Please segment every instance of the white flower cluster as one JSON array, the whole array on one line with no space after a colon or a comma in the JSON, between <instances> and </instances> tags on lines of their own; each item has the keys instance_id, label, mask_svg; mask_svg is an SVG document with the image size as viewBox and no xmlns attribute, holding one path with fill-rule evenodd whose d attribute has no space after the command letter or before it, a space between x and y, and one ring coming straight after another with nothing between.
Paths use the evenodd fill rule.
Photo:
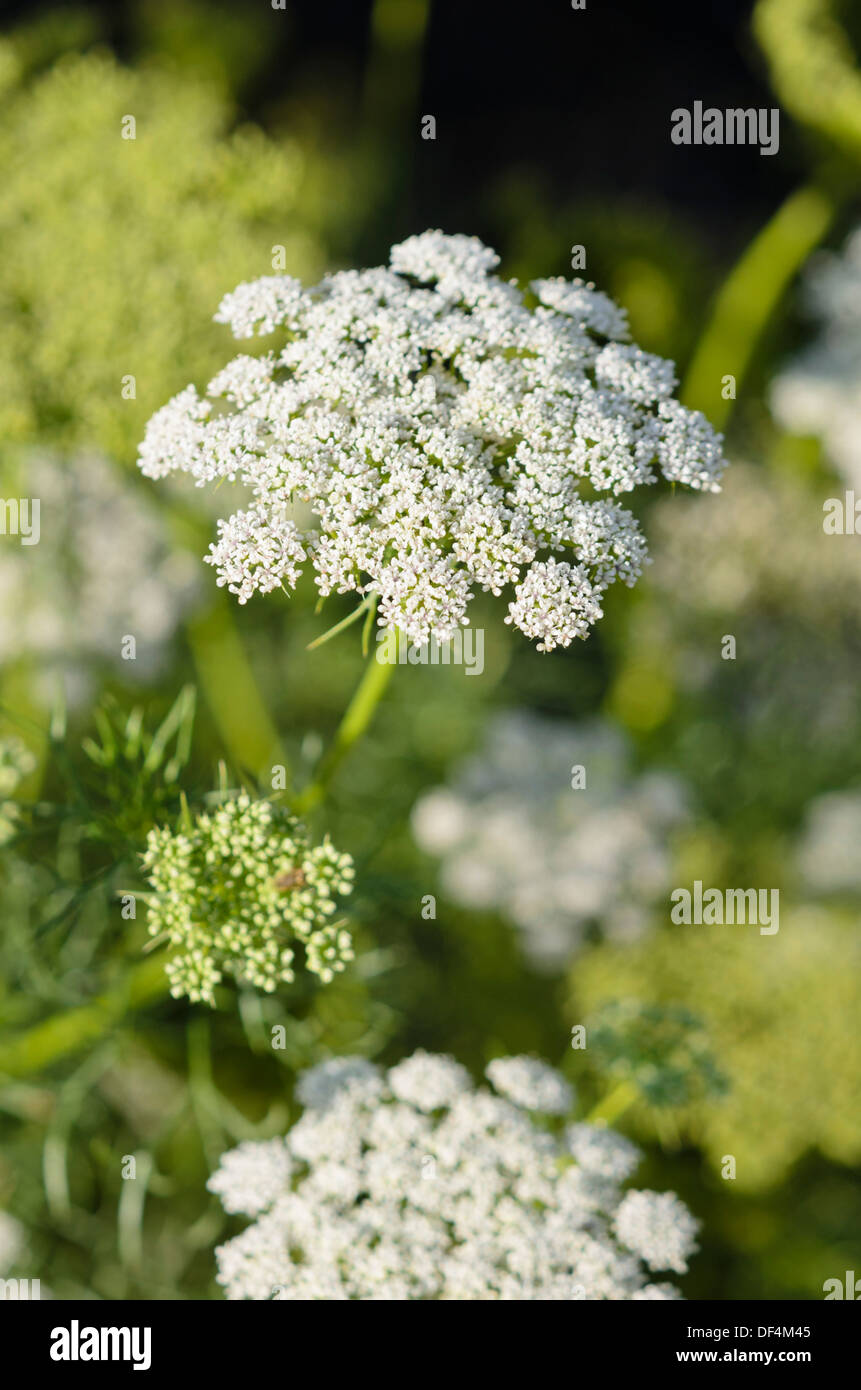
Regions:
<instances>
[{"instance_id":1,"label":"white flower cluster","mask_svg":"<svg viewBox=\"0 0 861 1390\"><path fill-rule=\"evenodd\" d=\"M285 275L243 284L223 300L216 318L242 339L281 330L283 345L261 356L239 355L213 379L203 399L191 385L152 417L138 456L143 473L156 478L180 469L199 483L237 478L253 491L252 504L223 521L207 562L242 604L255 593L296 586L303 562L311 561L320 593L376 594L379 625L398 627L413 641L449 640L464 623L474 585L497 594L514 587L507 619L545 650L585 637L601 613L601 595L615 579L633 585L647 557L644 540L631 513L609 498L585 499L580 489L617 496L664 478L715 492L723 465L720 443L705 418L673 400L674 367L628 343L625 316L605 295L578 281L536 280L528 294L492 273L499 257L475 238L429 231L392 248L390 267L333 273L311 290Z\"/></svg>"},{"instance_id":2,"label":"white flower cluster","mask_svg":"<svg viewBox=\"0 0 861 1390\"><path fill-rule=\"evenodd\" d=\"M660 646L674 662L676 679L687 689L700 691L719 678L726 665L720 658L719 636L728 632L736 635L738 670L744 664L744 697L734 713L755 712L763 726L784 727L789 717L833 740L843 731L850 746L855 738L861 633L861 569L852 545L836 543L822 528L822 496L781 468L735 463L719 499L680 498L672 509L664 498L652 509L650 525L657 553L651 574L649 598L632 617L634 640ZM766 542L779 536L780 545Z\"/></svg>"},{"instance_id":3,"label":"white flower cluster","mask_svg":"<svg viewBox=\"0 0 861 1390\"><path fill-rule=\"evenodd\" d=\"M39 500L39 544L21 545L6 541L0 548L0 665L22 657L34 657L43 673L52 665L68 674L67 695L74 704L88 696L87 663L94 659L114 662L130 680L149 679L162 663L166 646L199 590L193 557L174 546L162 519L133 478L125 481L119 469L97 454L81 454L69 458L38 453L24 458L20 468L4 482L19 497ZM124 636L136 637L135 660L122 661L121 653Z\"/></svg>"},{"instance_id":4,"label":"white flower cluster","mask_svg":"<svg viewBox=\"0 0 861 1390\"><path fill-rule=\"evenodd\" d=\"M467 1070L450 1058L419 1051L385 1073L360 1058L333 1059L303 1076L297 1092L306 1110L284 1139L245 1142L225 1155L208 1185L228 1211L256 1218L246 1230L217 1249L218 1277L230 1300L636 1300L678 1298L673 1285L649 1282L648 1271L686 1271L698 1224L675 1194L620 1190L638 1163L639 1151L625 1137L582 1123L562 1127L546 1117L569 1111L573 1095L563 1077L534 1058L506 1058L491 1063L486 1072L499 1094L473 1086Z\"/></svg>"},{"instance_id":5,"label":"white flower cluster","mask_svg":"<svg viewBox=\"0 0 861 1390\"><path fill-rule=\"evenodd\" d=\"M564 963L579 946L588 926L597 925L611 939L630 939L647 927L650 907L669 887L668 833L685 820L683 785L669 774L652 772L635 779L630 770L630 749L621 731L604 721L574 725L524 712L497 714L489 728L484 749L456 770L450 786L433 789L420 798L413 811L412 826L419 847L442 858L441 883L446 896L467 908L497 910L522 931L524 949L535 964L553 968ZM572 789L572 768L584 768L586 787Z\"/></svg>"},{"instance_id":6,"label":"white flower cluster","mask_svg":"<svg viewBox=\"0 0 861 1390\"><path fill-rule=\"evenodd\" d=\"M827 454L848 485L861 490L861 228L856 229L849 238L841 255L824 254L814 260L807 277L806 296L811 309L821 323L821 336L777 377L772 388L772 408L781 425L799 434L812 434L822 439Z\"/></svg>"},{"instance_id":7,"label":"white flower cluster","mask_svg":"<svg viewBox=\"0 0 861 1390\"><path fill-rule=\"evenodd\" d=\"M765 612L792 613L805 621L828 620L855 609L861 599L861 571L846 547L833 544L822 528L821 504L816 495L785 470L735 462L721 495L704 510L701 498L680 499L673 509L662 498L651 511L650 528L659 552L650 575L651 596L659 613L668 613L666 628L670 638L696 619L708 621L712 633L715 619ZM703 562L694 576L687 567L696 555ZM780 536L781 545L766 544L767 538Z\"/></svg>"},{"instance_id":8,"label":"white flower cluster","mask_svg":"<svg viewBox=\"0 0 861 1390\"><path fill-rule=\"evenodd\" d=\"M175 833L168 827L155 827L149 833L142 865L153 891L148 896L148 930L153 937L164 935L182 951L169 959L165 967L173 995L214 1004L214 988L226 974L271 993L279 983L294 980L295 944L303 946L306 969L327 984L353 957L351 935L341 922L333 922L337 895L351 892L354 872L351 856L338 852L328 840L313 846L303 826L282 809L265 800L252 800L244 791Z\"/></svg>"},{"instance_id":9,"label":"white flower cluster","mask_svg":"<svg viewBox=\"0 0 861 1390\"><path fill-rule=\"evenodd\" d=\"M857 789L825 794L814 799L807 809L805 821L796 851L796 858L805 886L817 894L840 894L857 895L861 890L861 856L858 851L861 844L861 793Z\"/></svg>"}]
</instances>

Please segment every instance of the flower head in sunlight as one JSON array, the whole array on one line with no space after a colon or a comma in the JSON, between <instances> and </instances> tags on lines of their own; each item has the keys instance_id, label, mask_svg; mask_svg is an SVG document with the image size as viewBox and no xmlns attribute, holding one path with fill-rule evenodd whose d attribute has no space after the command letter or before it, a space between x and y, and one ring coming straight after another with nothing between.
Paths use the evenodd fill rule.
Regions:
<instances>
[{"instance_id":1,"label":"flower head in sunlight","mask_svg":"<svg viewBox=\"0 0 861 1390\"><path fill-rule=\"evenodd\" d=\"M239 355L212 380L202 398L191 385L153 416L140 450L139 465L152 478L180 469L202 483L238 479L253 491L251 504L220 521L209 559L221 583L244 604L254 593L295 587L304 564L311 564L319 591L377 596L379 625L398 627L413 641L448 640L465 624L474 588L509 596L508 619L545 652L586 636L602 614L602 595L616 579L632 586L648 557L636 519L616 499L663 478L715 492L722 469L721 442L703 417L673 400L674 366L629 343L624 312L602 293L581 281L535 280L526 291L494 274L498 256L474 237L427 232L392 248L390 267L334 273L310 290L285 275L242 284L225 298L216 317L240 338L277 333L280 341L262 356Z\"/></svg>"},{"instance_id":2,"label":"flower head in sunlight","mask_svg":"<svg viewBox=\"0 0 861 1390\"><path fill-rule=\"evenodd\" d=\"M217 1248L218 1278L230 1299L279 1300L613 1300L678 1298L674 1286L649 1282L649 1271L686 1270L698 1224L675 1194L620 1190L638 1162L639 1152L630 1141L604 1128L547 1119L570 1111L573 1095L562 1075L529 1056L495 1059L486 1072L497 1093L475 1086L466 1070L450 1057L418 1052L385 1072L361 1058L334 1059L313 1069L299 1083L305 1112L284 1138L245 1142L225 1155L208 1185L228 1211L256 1218L244 1232Z\"/></svg>"}]
</instances>

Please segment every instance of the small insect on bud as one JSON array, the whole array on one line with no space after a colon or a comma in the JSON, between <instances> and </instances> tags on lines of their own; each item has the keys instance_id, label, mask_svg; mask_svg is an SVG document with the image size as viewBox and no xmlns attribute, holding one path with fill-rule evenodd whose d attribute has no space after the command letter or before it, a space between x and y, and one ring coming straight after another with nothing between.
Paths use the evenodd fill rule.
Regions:
<instances>
[{"instance_id":1,"label":"small insect on bud","mask_svg":"<svg viewBox=\"0 0 861 1390\"><path fill-rule=\"evenodd\" d=\"M306 886L306 879L303 871L300 867L283 873L277 876L275 880L275 885L280 889L286 891Z\"/></svg>"},{"instance_id":2,"label":"small insect on bud","mask_svg":"<svg viewBox=\"0 0 861 1390\"><path fill-rule=\"evenodd\" d=\"M252 799L245 790L238 795L222 795L212 813L187 814L181 833L155 826L149 833L142 868L152 890L148 897L148 932L155 939L161 934L175 946L185 948L164 962L174 996L214 1005L214 990L226 974L243 984L271 993L281 984L295 981L294 939L303 943L303 968L326 984L353 959L350 935L343 923L333 924L337 896L352 891L354 872L351 857L336 850L329 840L314 845L302 823L267 799Z\"/></svg>"}]
</instances>

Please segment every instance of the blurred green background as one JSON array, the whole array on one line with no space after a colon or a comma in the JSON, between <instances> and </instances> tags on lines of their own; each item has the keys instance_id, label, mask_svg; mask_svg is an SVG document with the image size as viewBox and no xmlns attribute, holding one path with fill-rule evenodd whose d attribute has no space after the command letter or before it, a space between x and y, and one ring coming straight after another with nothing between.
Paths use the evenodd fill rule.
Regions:
<instances>
[{"instance_id":1,"label":"blurred green background","mask_svg":"<svg viewBox=\"0 0 861 1390\"><path fill-rule=\"evenodd\" d=\"M702 1248L682 1286L688 1298L814 1298L861 1259L861 1047L858 1043L861 755L861 542L822 533L822 501L856 485L851 448L861 455L861 258L841 249L860 218L861 100L856 9L806 0L645 9L631 2L573 12L561 2L501 11L421 0L269 6L157 0L131 4L4 7L0 45L0 310L1 495L45 498L39 546L0 539L0 1215L0 1272L40 1279L57 1298L218 1298L211 1247L236 1227L204 1188L221 1152L242 1138L284 1131L296 1070L334 1051L396 1059L418 1045L452 1053L476 1069L499 1051L533 1051L566 1068L588 1109L627 1085L631 1102L616 1121L646 1148L638 1184L677 1190L703 1222ZM612 593L589 643L543 656L504 626L502 602L480 599L473 622L485 630L485 669L400 666L369 731L343 764L311 823L356 857L355 964L326 988L299 983L267 998L223 988L215 1010L166 999L159 957L143 955L144 925L120 914L148 828L213 788L221 759L231 780L269 792L272 765L287 763L301 787L336 727L364 666L357 627L310 653L307 644L352 607L336 597L317 616L312 586L236 608L199 560L214 533L213 502L192 488L149 484L135 469L136 448L151 412L191 381L203 383L232 352L227 332L211 322L221 296L241 280L271 273L276 247L288 272L309 280L334 267L383 263L393 242L433 226L479 235L500 252L505 275L569 274L573 245L586 248L586 274L627 308L636 342L679 363L683 398L726 430L731 467L721 497L683 497L658 488L638 506L655 561L633 592ZM436 788L462 786L462 769L512 711L526 720L537 750L514 770L506 857L530 892L542 851L564 827L571 768L562 758L539 816L529 795L545 738L585 748L597 730L624 749L623 770L606 784L602 813L609 841L652 834L655 882L633 882L637 930L615 929L605 886L567 944L543 961L505 897L472 903L419 831L421 803ZM668 891L693 882L781 889L780 933L670 926ZM669 112L698 98L716 106L781 107L781 151L672 146ZM684 1006L697 1018L726 1088L649 1089L660 1067L697 1076L687 1042L649 1053L648 1009ZM773 383L824 341L803 382L786 386L843 412L842 448L785 424ZM146 740L177 707L187 730L196 691L193 737L176 762L146 767ZM629 800L656 773L670 780L685 809L670 831L656 828L648 799ZM633 1013L603 1047L571 1050L571 1027L613 1018L619 1000ZM817 266L831 266L839 289L828 313L815 295ZM135 663L119 658L123 633L145 634ZM134 1154L139 1180L122 1182L121 1157ZM288 1048L272 1052L272 1025L286 1025ZM437 140L421 140L424 114L436 115ZM736 637L736 660L720 659L725 634Z\"/></svg>"}]
</instances>

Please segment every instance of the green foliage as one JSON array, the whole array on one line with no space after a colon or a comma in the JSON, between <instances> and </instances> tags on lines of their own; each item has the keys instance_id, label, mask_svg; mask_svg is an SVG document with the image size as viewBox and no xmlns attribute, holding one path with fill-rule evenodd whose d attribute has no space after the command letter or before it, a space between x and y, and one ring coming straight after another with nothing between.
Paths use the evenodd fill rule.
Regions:
<instances>
[{"instance_id":1,"label":"green foliage","mask_svg":"<svg viewBox=\"0 0 861 1390\"><path fill-rule=\"evenodd\" d=\"M639 602L625 615L618 632L613 709L627 724L661 730L653 736L672 746L674 762L693 785L703 807L718 821L735 829L734 843L742 855L759 838L796 825L803 807L812 796L856 780L861 772L857 691L861 670L861 576L851 542L823 534L821 500L837 488L812 469L794 469L772 456L766 466L737 462L729 469L722 491L710 508L678 498L656 504L651 516L654 562ZM734 658L725 660L721 647L727 634L735 639Z\"/></svg>"},{"instance_id":2,"label":"green foliage","mask_svg":"<svg viewBox=\"0 0 861 1390\"><path fill-rule=\"evenodd\" d=\"M302 151L293 141L272 142L253 126L231 129L234 117L219 85L168 67L124 68L104 51L65 55L52 69L28 82L16 77L15 46L0 44L0 65L5 87L0 123L0 163L5 171L1 216L0 308L5 326L0 353L0 428L6 439L94 446L130 463L152 409L188 384L189 371L214 371L222 349L221 334L210 321L224 292L243 279L272 272L272 246L285 247L287 271L302 275L318 271L321 251L309 226ZM135 377L136 398L122 397L124 376ZM136 120L135 139L122 139L124 118Z\"/></svg>"},{"instance_id":3,"label":"green foliage","mask_svg":"<svg viewBox=\"0 0 861 1390\"><path fill-rule=\"evenodd\" d=\"M455 1054L477 1071L493 1056L526 1051L559 1059L591 1115L627 1127L648 1144L649 1183L678 1189L702 1220L704 1249L692 1273L691 1297L820 1297L823 1279L848 1266L861 1212L861 1068L857 921L847 906L787 905L797 880L793 838L812 797L859 786L861 635L857 558L851 539L822 536L822 498L837 489L813 443L775 438L764 382L795 347L784 313L793 276L839 212L861 155L859 75L838 6L823 0L759 0L755 24L780 105L815 137L786 144L773 169L807 179L756 235L746 206L716 226L656 197L648 208L586 186L558 191L518 159L438 218L446 230L489 230L513 276L569 272L571 242L587 245L588 276L629 308L635 337L650 350L692 363L688 396L724 412L733 464L722 496L664 507L657 488L640 509L655 560L636 593L615 598L589 644L549 658L515 645L486 607L485 672L475 681L456 668L362 666L359 608L334 595L321 622L306 592L234 613L224 602L192 617L149 685L85 656L92 708L55 709L51 729L25 719L47 699L29 646L5 665L0 751L0 1209L23 1223L24 1243L11 1274L38 1278L59 1298L215 1298L212 1247L234 1229L204 1186L225 1148L285 1132L297 1071L335 1054L359 1054L393 1062L419 1045ZM123 60L91 45L106 33L102 15L66 7L0 43L0 238L0 422L6 496L23 494L33 452L59 449L79 499L78 451L95 450L128 471L152 409L223 362L224 331L210 322L220 299L241 280L272 273L272 246L285 246L285 270L311 280L336 263L372 264L413 214L418 76L425 3L376 5L362 123L348 85L308 72L258 94L271 12L239 17L235 5L161 1L124 9ZM640 940L589 945L564 976L531 970L510 927L497 913L448 905L409 832L411 806L476 747L494 711L516 706L568 721L615 717L633 738L638 774L669 766L687 781L695 822L676 881L779 883L786 904L775 937L743 927L656 927ZM205 1005L170 996L163 929L225 961L234 945L255 950L269 911L288 903L297 940L269 938L300 956L307 858L323 848L326 834L356 862L349 924L355 958L331 978L231 980ZM198 567L211 530L198 493L181 508L162 491L157 504ZM290 765L289 792L309 816L306 837L268 795L272 763ZM152 954L142 892L141 859L152 831ZM248 796L208 792L222 758ZM226 811L255 843L224 842L212 830ZM236 123L246 102L262 113L269 133ZM587 1050L569 1047L573 1019L588 1021ZM738 403L720 396L725 373L737 376ZM736 635L737 659L721 660L722 634ZM719 1178L727 1154L738 1160L735 1182ZM224 928L238 917L249 935L229 941ZM122 398L122 377L135 376L135 398ZM121 139L130 114L137 139Z\"/></svg>"},{"instance_id":4,"label":"green foliage","mask_svg":"<svg viewBox=\"0 0 861 1390\"><path fill-rule=\"evenodd\" d=\"M19 988L1 996L17 1018L30 1020L38 1016L46 1002L75 1004L92 994L92 983L81 972L112 953L109 943L123 956L130 943L118 938L121 922L116 894L117 875L134 869L150 827L180 807L179 775L189 764L196 692L187 686L154 729L140 706L124 711L115 698L106 695L92 714L98 737L85 737L78 748L60 706L55 709L49 733L36 729L33 741L45 745L49 784L38 798L20 796L6 815L10 831L0 853L0 875L9 912L6 931L0 941L1 979ZM35 771L36 759L17 736L2 740L8 763L12 748L18 776Z\"/></svg>"},{"instance_id":5,"label":"green foliage","mask_svg":"<svg viewBox=\"0 0 861 1390\"><path fill-rule=\"evenodd\" d=\"M684 1105L697 1100L710 1100L727 1092L727 1082L713 1058L709 1038L700 1018L683 1006L645 1004L636 999L622 999L606 1004L588 1026L589 1054L601 1073L615 1081L630 1082L649 1105L660 1108Z\"/></svg>"},{"instance_id":6,"label":"green foliage","mask_svg":"<svg viewBox=\"0 0 861 1390\"><path fill-rule=\"evenodd\" d=\"M84 737L81 745L83 752L98 771L96 775L84 775L79 785L85 792L92 834L109 841L121 834L130 840L142 834L176 804L178 793L178 778L190 759L196 700L195 687L186 686L157 728L151 732L146 728L144 707L136 706L127 715L114 697L106 696L93 715L99 739Z\"/></svg>"},{"instance_id":7,"label":"green foliage","mask_svg":"<svg viewBox=\"0 0 861 1390\"><path fill-rule=\"evenodd\" d=\"M24 779L35 770L36 760L33 754L21 740L14 736L0 739L0 844L6 843L14 837L19 819L19 809L15 801L10 799Z\"/></svg>"},{"instance_id":8,"label":"green foliage","mask_svg":"<svg viewBox=\"0 0 861 1390\"><path fill-rule=\"evenodd\" d=\"M736 1156L738 1189L756 1192L783 1183L793 1165L812 1149L846 1165L861 1160L861 1049L856 1026L861 995L861 946L854 921L813 907L782 913L779 934L765 938L749 926L665 928L642 943L630 947L600 946L579 961L570 981L578 1009L591 1009L628 992L653 1005L677 1006L680 1000L704 1020L717 1060L730 1085L726 1096L718 1101L708 1095L691 1100L673 1113L680 1135L702 1147L718 1173L725 1155ZM641 1133L668 1132L657 1115L641 1110L634 1112Z\"/></svg>"},{"instance_id":9,"label":"green foliage","mask_svg":"<svg viewBox=\"0 0 861 1390\"><path fill-rule=\"evenodd\" d=\"M841 22L842 10L833 0L759 0L754 13L754 30L769 60L774 87L782 105L798 119L850 156L855 165L861 160L861 79L851 41Z\"/></svg>"}]
</instances>

